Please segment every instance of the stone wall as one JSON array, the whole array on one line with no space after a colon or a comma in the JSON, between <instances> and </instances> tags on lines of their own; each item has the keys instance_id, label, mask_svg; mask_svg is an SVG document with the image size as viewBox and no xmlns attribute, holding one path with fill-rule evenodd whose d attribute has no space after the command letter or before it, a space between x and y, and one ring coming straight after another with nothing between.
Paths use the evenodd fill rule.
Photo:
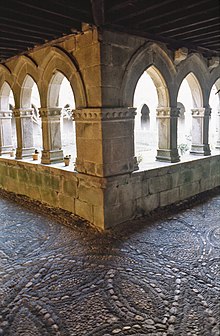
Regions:
<instances>
[{"instance_id":1,"label":"stone wall","mask_svg":"<svg viewBox=\"0 0 220 336\"><path fill-rule=\"evenodd\" d=\"M155 209L175 203L216 187L220 185L220 155L213 156L182 163L178 163L171 165L162 167L140 172L135 172L130 175L112 178L109 182L105 197L106 212L105 213L106 218L105 225L108 227L132 218L136 216L142 216Z\"/></svg>"},{"instance_id":2,"label":"stone wall","mask_svg":"<svg viewBox=\"0 0 220 336\"><path fill-rule=\"evenodd\" d=\"M220 185L220 155L216 155L208 157L197 159L187 162L174 164L141 172L106 178L91 176L74 172L68 170L21 161L17 161L10 159L0 158L0 187L5 190L24 195L52 206L64 209L86 219L99 228L104 229L118 224L138 216L142 216L157 208L172 204L213 188Z\"/></svg>"},{"instance_id":3,"label":"stone wall","mask_svg":"<svg viewBox=\"0 0 220 336\"><path fill-rule=\"evenodd\" d=\"M18 194L25 195L33 199L57 208L61 208L71 212L87 220L98 227L103 221L104 216L103 211L104 207L103 202L104 198L103 185L102 185L104 181L95 177L79 174L65 169L31 163L23 161L19 161L5 158L0 158L0 188Z\"/></svg>"}]
</instances>

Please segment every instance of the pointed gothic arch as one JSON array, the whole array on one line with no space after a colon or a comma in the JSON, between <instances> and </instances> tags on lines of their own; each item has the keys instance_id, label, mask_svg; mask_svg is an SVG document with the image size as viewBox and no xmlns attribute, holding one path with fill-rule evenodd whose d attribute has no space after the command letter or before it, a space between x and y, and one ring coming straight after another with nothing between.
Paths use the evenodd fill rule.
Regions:
<instances>
[{"instance_id":1,"label":"pointed gothic arch","mask_svg":"<svg viewBox=\"0 0 220 336\"><path fill-rule=\"evenodd\" d=\"M123 106L133 106L133 98L135 89L138 81L144 71L147 71L154 79L155 84L159 93L160 98L164 97L166 101L166 107L169 104L171 99L170 95L172 79L175 74L175 68L170 58L164 49L158 45L154 43L147 43L142 46L133 56L130 60L125 70L122 82L121 88L121 92L120 96L122 97L120 103ZM162 105L162 99L159 104ZM161 82L162 84L161 88L160 88ZM163 89L166 87L168 89ZM162 90L164 92L162 95Z\"/></svg>"}]
</instances>

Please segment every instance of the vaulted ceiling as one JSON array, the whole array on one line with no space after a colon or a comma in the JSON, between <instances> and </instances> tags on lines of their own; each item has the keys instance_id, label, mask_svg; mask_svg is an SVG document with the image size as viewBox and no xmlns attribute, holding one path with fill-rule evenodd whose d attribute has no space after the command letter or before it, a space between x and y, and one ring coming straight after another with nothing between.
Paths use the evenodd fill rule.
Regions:
<instances>
[{"instance_id":1,"label":"vaulted ceiling","mask_svg":"<svg viewBox=\"0 0 220 336\"><path fill-rule=\"evenodd\" d=\"M186 0L182 1L174 0L129 0L125 1L121 0L0 0L0 63L11 57L24 52L36 46L63 36L74 33L81 30L82 22L96 25L100 27L105 27L112 30L123 31L147 37L152 40L163 41L171 48L182 47L186 47L192 50L198 50L208 56L220 55L220 4L219 0Z\"/></svg>"}]
</instances>

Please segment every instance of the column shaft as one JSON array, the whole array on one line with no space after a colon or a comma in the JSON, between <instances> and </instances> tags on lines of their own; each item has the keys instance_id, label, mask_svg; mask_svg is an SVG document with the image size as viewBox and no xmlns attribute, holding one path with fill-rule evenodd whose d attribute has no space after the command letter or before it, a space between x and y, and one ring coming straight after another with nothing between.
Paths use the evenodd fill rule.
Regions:
<instances>
[{"instance_id":1,"label":"column shaft","mask_svg":"<svg viewBox=\"0 0 220 336\"><path fill-rule=\"evenodd\" d=\"M158 108L157 111L159 141L156 159L159 161L175 162L179 162L180 160L177 147L177 121L179 113L179 108L172 108L166 107L164 108Z\"/></svg>"},{"instance_id":2,"label":"column shaft","mask_svg":"<svg viewBox=\"0 0 220 336\"><path fill-rule=\"evenodd\" d=\"M211 109L209 108L194 108L196 109L192 109L192 144L190 153L196 155L209 155L211 154L210 147L208 143L209 133L209 118L211 113Z\"/></svg>"},{"instance_id":3,"label":"column shaft","mask_svg":"<svg viewBox=\"0 0 220 336\"><path fill-rule=\"evenodd\" d=\"M0 155L5 154L10 152L13 147L12 138L12 126L11 122L12 116L12 111L8 110L10 111L0 111Z\"/></svg>"},{"instance_id":4,"label":"column shaft","mask_svg":"<svg viewBox=\"0 0 220 336\"><path fill-rule=\"evenodd\" d=\"M217 113L218 123L218 136L216 145L216 149L220 149L220 111L219 109Z\"/></svg>"},{"instance_id":5,"label":"column shaft","mask_svg":"<svg viewBox=\"0 0 220 336\"><path fill-rule=\"evenodd\" d=\"M42 119L42 127L43 147L41 163L45 164L49 164L55 162L59 162L63 161L63 154L61 138L61 129L60 124L61 112L61 108L40 108L40 116Z\"/></svg>"},{"instance_id":6,"label":"column shaft","mask_svg":"<svg viewBox=\"0 0 220 336\"><path fill-rule=\"evenodd\" d=\"M13 111L15 118L16 123L17 143L16 155L16 159L21 159L25 157L30 157L32 154L34 150L33 131L33 109L23 109L19 108L21 109L14 109Z\"/></svg>"}]
</instances>

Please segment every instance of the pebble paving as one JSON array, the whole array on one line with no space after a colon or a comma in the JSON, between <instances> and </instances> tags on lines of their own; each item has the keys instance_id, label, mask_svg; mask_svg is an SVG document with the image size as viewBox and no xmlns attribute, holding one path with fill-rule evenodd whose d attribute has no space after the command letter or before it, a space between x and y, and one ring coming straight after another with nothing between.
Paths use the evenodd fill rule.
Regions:
<instances>
[{"instance_id":1,"label":"pebble paving","mask_svg":"<svg viewBox=\"0 0 220 336\"><path fill-rule=\"evenodd\" d=\"M0 198L0 335L9 336L113 336L145 335L154 336L220 336L220 194L216 193L199 202L178 211L169 211L129 222L119 228L103 233L89 227L87 223L64 212L60 212L20 199L15 200L1 191Z\"/></svg>"}]
</instances>

